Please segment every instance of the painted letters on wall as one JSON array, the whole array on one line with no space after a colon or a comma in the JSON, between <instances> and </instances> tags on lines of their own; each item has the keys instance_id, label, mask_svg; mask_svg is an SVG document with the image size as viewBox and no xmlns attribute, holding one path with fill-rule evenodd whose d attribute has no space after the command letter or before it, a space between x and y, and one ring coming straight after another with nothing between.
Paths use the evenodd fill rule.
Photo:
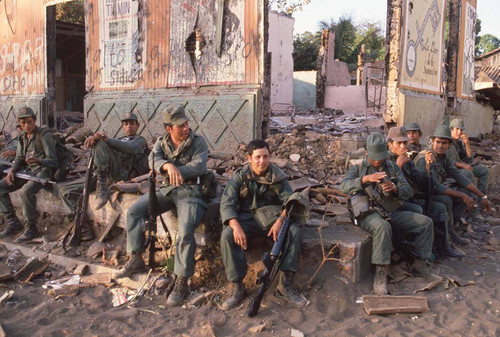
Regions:
<instances>
[{"instance_id":1,"label":"painted letters on wall","mask_svg":"<svg viewBox=\"0 0 500 337\"><path fill-rule=\"evenodd\" d=\"M474 85L474 63L475 51L476 21L477 17L476 6L476 0L462 0L461 26L460 35L459 55L457 83L457 97L473 99Z\"/></svg>"}]
</instances>

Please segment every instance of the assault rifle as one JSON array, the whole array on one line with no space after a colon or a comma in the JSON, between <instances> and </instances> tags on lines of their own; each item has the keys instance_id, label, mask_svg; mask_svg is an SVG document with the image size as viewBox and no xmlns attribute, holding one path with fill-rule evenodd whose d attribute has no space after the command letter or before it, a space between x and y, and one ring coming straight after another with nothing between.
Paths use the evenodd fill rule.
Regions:
<instances>
[{"instance_id":1,"label":"assault rifle","mask_svg":"<svg viewBox=\"0 0 500 337\"><path fill-rule=\"evenodd\" d=\"M91 149L83 188L83 192L80 199L78 207L74 225L66 234L63 239L62 245L65 252L66 252L66 243L72 232L72 235L68 242L69 246L74 247L78 247L81 240L81 236L82 226L84 226L87 220L87 214L90 191L90 183L92 175L94 164L94 156L95 154L93 149Z\"/></svg>"},{"instance_id":2,"label":"assault rifle","mask_svg":"<svg viewBox=\"0 0 500 337\"><path fill-rule=\"evenodd\" d=\"M285 238L288 233L290 225L290 217L293 207L293 203L291 203L290 209L286 213L286 217L280 229L277 239L272 248L270 253L264 252L262 259L264 266L264 272L257 280L257 284L261 284L261 285L257 293L252 299L246 313L247 317L253 317L257 314L261 304L261 302L265 293L268 289L277 273L279 268L281 251L284 243Z\"/></svg>"},{"instance_id":3,"label":"assault rifle","mask_svg":"<svg viewBox=\"0 0 500 337\"><path fill-rule=\"evenodd\" d=\"M157 238L156 234L157 230L157 217L160 216L160 220L164 230L166 234L166 243L165 245L168 249L172 243L172 239L168 229L159 211L159 204L156 193L156 174L154 162L154 151L151 155L152 159L152 169L150 173L149 180L149 194L148 215L148 219L146 220L145 227L148 234L145 244L145 247L148 247L148 265L152 270L155 267L154 258L156 252L161 250L161 248L156 248Z\"/></svg>"},{"instance_id":4,"label":"assault rifle","mask_svg":"<svg viewBox=\"0 0 500 337\"><path fill-rule=\"evenodd\" d=\"M48 179L39 177L32 173L28 171L17 171L13 173L15 177L18 178L25 180L32 181L39 183L45 186L45 185L50 184L55 184L56 182ZM11 169L11 168L3 170L3 173L8 174Z\"/></svg>"}]
</instances>

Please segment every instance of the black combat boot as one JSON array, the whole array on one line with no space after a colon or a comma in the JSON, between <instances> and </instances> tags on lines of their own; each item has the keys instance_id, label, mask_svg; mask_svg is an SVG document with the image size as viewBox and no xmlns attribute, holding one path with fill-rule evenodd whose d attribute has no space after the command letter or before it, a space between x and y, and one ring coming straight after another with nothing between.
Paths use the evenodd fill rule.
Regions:
<instances>
[{"instance_id":1,"label":"black combat boot","mask_svg":"<svg viewBox=\"0 0 500 337\"><path fill-rule=\"evenodd\" d=\"M15 239L15 243L20 243L30 241L37 237L39 233L37 229L36 222L35 220L27 220L25 225L24 227L24 231L21 236Z\"/></svg>"},{"instance_id":2,"label":"black combat boot","mask_svg":"<svg viewBox=\"0 0 500 337\"><path fill-rule=\"evenodd\" d=\"M173 307L175 306L179 306L183 300L187 297L190 291L187 282L187 277L184 277L178 276L175 282L174 288L173 289L169 296L168 296L166 304L169 306Z\"/></svg>"},{"instance_id":3,"label":"black combat boot","mask_svg":"<svg viewBox=\"0 0 500 337\"><path fill-rule=\"evenodd\" d=\"M433 274L431 273L431 269L427 261L423 259L416 259L412 265L410 269L410 273L411 272L416 276L426 278L424 279L429 280L433 279Z\"/></svg>"},{"instance_id":4,"label":"black combat boot","mask_svg":"<svg viewBox=\"0 0 500 337\"><path fill-rule=\"evenodd\" d=\"M96 210L98 210L104 207L108 201L110 193L107 183L108 171L104 170L100 170L99 172L98 170L98 187L96 201Z\"/></svg>"},{"instance_id":5,"label":"black combat boot","mask_svg":"<svg viewBox=\"0 0 500 337\"><path fill-rule=\"evenodd\" d=\"M443 254L450 257L459 258L465 258L466 256L466 254L462 251L451 244L446 244L444 249Z\"/></svg>"},{"instance_id":6,"label":"black combat boot","mask_svg":"<svg viewBox=\"0 0 500 337\"><path fill-rule=\"evenodd\" d=\"M376 265L376 270L374 278L373 289L374 293L377 295L388 295L387 284L387 274L386 265Z\"/></svg>"},{"instance_id":7,"label":"black combat boot","mask_svg":"<svg viewBox=\"0 0 500 337\"><path fill-rule=\"evenodd\" d=\"M247 293L242 281L240 280L241 281L234 282L230 282L229 287L229 296L226 300L222 305L222 309L224 310L228 310L233 308L240 304L241 301L246 297Z\"/></svg>"},{"instance_id":8,"label":"black combat boot","mask_svg":"<svg viewBox=\"0 0 500 337\"><path fill-rule=\"evenodd\" d=\"M0 238L3 238L8 236L17 234L19 232L23 229L23 227L15 214L16 213L8 213L7 215L6 213L7 221L7 225L0 233Z\"/></svg>"},{"instance_id":9,"label":"black combat boot","mask_svg":"<svg viewBox=\"0 0 500 337\"><path fill-rule=\"evenodd\" d=\"M117 271L112 273L112 279L117 279L122 278L129 277L136 273L145 272L146 268L144 261L142 257L142 253L138 252L132 252L129 260L125 266L121 269Z\"/></svg>"},{"instance_id":10,"label":"black combat boot","mask_svg":"<svg viewBox=\"0 0 500 337\"><path fill-rule=\"evenodd\" d=\"M450 228L450 236L453 242L459 245L467 245L471 242L469 239L463 238L457 234L454 227L452 228Z\"/></svg>"},{"instance_id":11,"label":"black combat boot","mask_svg":"<svg viewBox=\"0 0 500 337\"><path fill-rule=\"evenodd\" d=\"M307 303L306 299L301 295L294 289L292 288L292 284L294 273L287 271L280 271L280 279L278 285L276 289L278 294L282 296L288 302L298 307L304 307Z\"/></svg>"}]
</instances>

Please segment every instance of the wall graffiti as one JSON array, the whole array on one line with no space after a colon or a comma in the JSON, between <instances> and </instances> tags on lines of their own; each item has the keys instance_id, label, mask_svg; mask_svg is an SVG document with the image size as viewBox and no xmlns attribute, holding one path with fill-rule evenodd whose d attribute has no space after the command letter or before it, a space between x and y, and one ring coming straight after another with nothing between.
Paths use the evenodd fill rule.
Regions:
<instances>
[{"instance_id":1,"label":"wall graffiti","mask_svg":"<svg viewBox=\"0 0 500 337\"><path fill-rule=\"evenodd\" d=\"M32 92L41 86L44 86L44 71L45 67L44 62L44 43L42 38L37 38L34 40L28 39L21 43L13 42L4 44L0 46L0 94L18 94Z\"/></svg>"},{"instance_id":2,"label":"wall graffiti","mask_svg":"<svg viewBox=\"0 0 500 337\"><path fill-rule=\"evenodd\" d=\"M476 29L475 30L477 16L476 5L476 0L462 0L462 14L460 36L459 58L457 84L457 95L462 98L468 98L473 99L474 85L474 81L475 77L474 70L475 43Z\"/></svg>"}]
</instances>

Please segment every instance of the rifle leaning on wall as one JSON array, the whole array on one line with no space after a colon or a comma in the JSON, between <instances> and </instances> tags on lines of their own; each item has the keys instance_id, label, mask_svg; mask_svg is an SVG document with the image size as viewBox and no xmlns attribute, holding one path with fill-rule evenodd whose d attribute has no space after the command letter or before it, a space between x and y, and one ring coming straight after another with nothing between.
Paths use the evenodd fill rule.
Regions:
<instances>
[{"instance_id":1,"label":"rifle leaning on wall","mask_svg":"<svg viewBox=\"0 0 500 337\"><path fill-rule=\"evenodd\" d=\"M293 207L293 203L291 203L290 210L287 209L286 216L279 232L278 237L269 253L265 252L263 255L262 259L264 266L264 272L257 280L257 284L261 284L261 285L257 293L252 299L246 313L247 317L254 317L258 312L264 295L270 286L278 271L279 266L281 262L280 257L284 242L290 226L290 217Z\"/></svg>"},{"instance_id":2,"label":"rifle leaning on wall","mask_svg":"<svg viewBox=\"0 0 500 337\"><path fill-rule=\"evenodd\" d=\"M161 223L166 235L166 242L164 246L168 249L172 244L172 239L168 229L159 211L159 204L156 193L156 173L154 165L154 151L151 155L152 159L152 169L149 178L149 192L148 215L145 225L145 229L148 234L145 244L148 250L148 265L152 270L155 267L154 258L156 252L162 250L161 248L157 248L156 244L158 240L156 235L157 229L157 218L159 215Z\"/></svg>"},{"instance_id":3,"label":"rifle leaning on wall","mask_svg":"<svg viewBox=\"0 0 500 337\"><path fill-rule=\"evenodd\" d=\"M91 149L84 183L83 191L78 207L74 225L66 234L63 239L62 245L65 252L66 252L66 243L71 234L72 235L68 242L69 246L74 247L78 247L80 243L81 239L81 235L82 227L87 220L87 215L88 205L90 193L90 183L92 175L94 164L94 156L95 154L93 149Z\"/></svg>"}]
</instances>

